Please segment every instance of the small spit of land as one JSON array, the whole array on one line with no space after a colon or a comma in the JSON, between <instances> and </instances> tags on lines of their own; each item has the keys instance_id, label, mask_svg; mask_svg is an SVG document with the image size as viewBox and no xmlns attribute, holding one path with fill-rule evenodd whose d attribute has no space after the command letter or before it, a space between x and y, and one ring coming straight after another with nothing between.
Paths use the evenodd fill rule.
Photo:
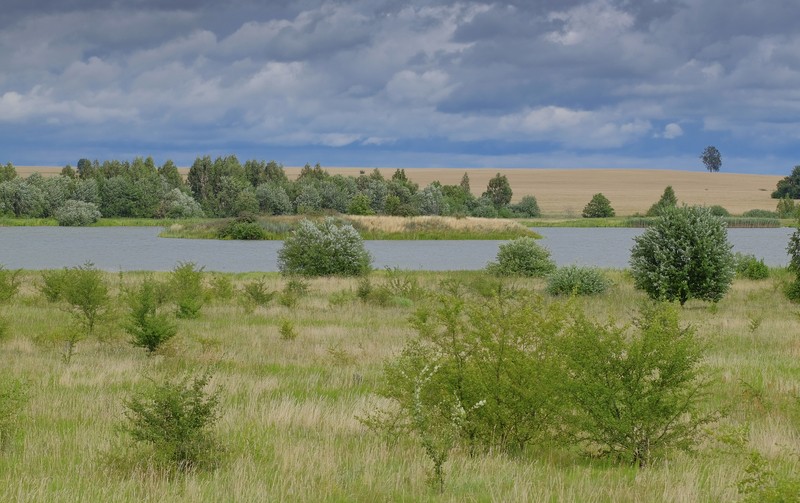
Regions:
<instances>
[{"instance_id":1,"label":"small spit of land","mask_svg":"<svg viewBox=\"0 0 800 503\"><path fill-rule=\"evenodd\" d=\"M178 335L152 357L130 344L122 328L123 311L113 311L95 328L95 335L78 342L69 365L62 360L71 315L39 293L40 272L22 272L20 293L0 308L8 327L0 341L3 377L23 379L31 389L17 436L0 455L0 501L36 502L115 501L119 502L244 501L738 501L737 482L747 476L748 452L758 450L779 473L798 473L800 445L800 365L800 318L782 293L783 272L773 270L773 280L736 280L730 293L717 306L692 301L680 312L684 321L694 325L705 344L714 382L704 406L725 412L693 454L673 453L643 469L591 458L568 448L538 445L515 455L493 453L476 456L456 448L447 462L445 490L440 495L425 482L431 465L418 443L406 435L388 440L370 432L356 419L374 404L384 360L397 354L413 333L408 317L425 302L403 297L399 286L413 284L436 292L445 278L476 286L487 280L484 273L409 273L391 278L384 272L372 273L374 285L389 281L396 294L381 305L357 299L358 280L335 278L308 280L308 293L291 303L274 299L258 306L242 302L242 286L259 280L267 291L283 290L287 280L277 275L228 275L238 293L232 298L210 297L197 319L179 321ZM216 469L167 475L138 462L118 429L130 393L164 377L205 369L213 374L211 386L220 391L222 417L213 432L223 446ZM610 271L615 286L598 297L573 299L592 319L629 323L643 297L625 273ZM145 276L141 273L105 274L113 298ZM543 292L543 280L514 280L508 285ZM280 336L287 322L294 328L295 340ZM207 275L207 285L222 283Z\"/></svg>"}]
</instances>

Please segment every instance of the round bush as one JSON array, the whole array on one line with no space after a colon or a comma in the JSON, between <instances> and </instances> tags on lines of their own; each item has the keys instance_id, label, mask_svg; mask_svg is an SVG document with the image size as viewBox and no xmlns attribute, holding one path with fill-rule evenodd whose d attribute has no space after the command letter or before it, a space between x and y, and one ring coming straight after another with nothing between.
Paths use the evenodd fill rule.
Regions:
<instances>
[{"instance_id":1,"label":"round bush","mask_svg":"<svg viewBox=\"0 0 800 503\"><path fill-rule=\"evenodd\" d=\"M278 267L283 274L295 274L309 276L329 276L333 275L350 276L364 275L370 271L371 257L364 247L363 240L356 230L349 224L337 226L333 218L327 218L318 224L308 220L302 220L292 235L284 241L284 246L278 253Z\"/></svg>"},{"instance_id":2,"label":"round bush","mask_svg":"<svg viewBox=\"0 0 800 503\"><path fill-rule=\"evenodd\" d=\"M241 221L237 219L220 229L218 236L223 239L242 240L260 240L266 238L266 232L258 222Z\"/></svg>"},{"instance_id":3,"label":"round bush","mask_svg":"<svg viewBox=\"0 0 800 503\"><path fill-rule=\"evenodd\" d=\"M735 253L735 265L737 275L741 277L754 280L765 279L769 277L769 269L764 262L763 259L757 259L753 254L747 254Z\"/></svg>"},{"instance_id":4,"label":"round bush","mask_svg":"<svg viewBox=\"0 0 800 503\"><path fill-rule=\"evenodd\" d=\"M555 263L551 260L549 251L538 244L534 238L528 237L520 237L499 246L497 257L497 262L488 263L487 269L490 273L501 276L517 276L542 277L553 271L556 267Z\"/></svg>"},{"instance_id":5,"label":"round bush","mask_svg":"<svg viewBox=\"0 0 800 503\"><path fill-rule=\"evenodd\" d=\"M720 205L713 205L708 208L709 209L712 215L720 217L730 217L730 212Z\"/></svg>"},{"instance_id":6,"label":"round bush","mask_svg":"<svg viewBox=\"0 0 800 503\"><path fill-rule=\"evenodd\" d=\"M512 209L516 216L519 216L525 218L536 218L541 216L541 212L536 199L535 196L527 195L522 198L517 204L513 205Z\"/></svg>"},{"instance_id":7,"label":"round bush","mask_svg":"<svg viewBox=\"0 0 800 503\"><path fill-rule=\"evenodd\" d=\"M709 208L684 206L680 208L672 207L663 208L655 223L636 239L631 252L631 271L637 288L645 290L652 299L672 301L678 300L681 305L692 298L715 302L719 301L729 289L734 273L732 246L727 239L727 229L722 219L711 214Z\"/></svg>"},{"instance_id":8,"label":"round bush","mask_svg":"<svg viewBox=\"0 0 800 503\"><path fill-rule=\"evenodd\" d=\"M96 205L93 203L75 200L67 200L62 206L55 211L54 215L60 226L86 226L98 221L101 216L101 214Z\"/></svg>"},{"instance_id":9,"label":"round bush","mask_svg":"<svg viewBox=\"0 0 800 503\"><path fill-rule=\"evenodd\" d=\"M548 277L547 292L553 295L592 295L604 292L608 287L610 283L603 272L595 268L570 265L556 270Z\"/></svg>"},{"instance_id":10,"label":"round bush","mask_svg":"<svg viewBox=\"0 0 800 503\"><path fill-rule=\"evenodd\" d=\"M758 218L778 218L778 213L773 211L762 209L753 209L745 211L742 215L743 217Z\"/></svg>"},{"instance_id":11,"label":"round bush","mask_svg":"<svg viewBox=\"0 0 800 503\"><path fill-rule=\"evenodd\" d=\"M582 214L583 218L598 218L611 217L615 216L615 212L611 205L609 200L601 193L596 193L584 208Z\"/></svg>"}]
</instances>

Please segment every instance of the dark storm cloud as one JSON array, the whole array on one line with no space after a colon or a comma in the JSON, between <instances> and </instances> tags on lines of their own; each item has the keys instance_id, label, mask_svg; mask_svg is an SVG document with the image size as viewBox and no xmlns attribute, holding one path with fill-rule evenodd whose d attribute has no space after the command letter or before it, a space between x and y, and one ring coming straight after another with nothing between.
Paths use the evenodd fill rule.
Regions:
<instances>
[{"instance_id":1,"label":"dark storm cloud","mask_svg":"<svg viewBox=\"0 0 800 503\"><path fill-rule=\"evenodd\" d=\"M594 159L698 148L693 142L732 141L747 156L761 155L766 144L784 151L800 138L800 37L793 26L800 10L794 0L729 2L725 0L606 0L474 1L398 0L160 1L156 0L106 1L47 0L35 2L6 2L0 22L0 122L4 131L40 129L60 141L81 141L80 131L105 144L210 141L223 150L225 145L347 147L425 144L432 137L452 145L476 144L525 145L549 160L558 154L569 160L582 151Z\"/></svg>"}]
</instances>

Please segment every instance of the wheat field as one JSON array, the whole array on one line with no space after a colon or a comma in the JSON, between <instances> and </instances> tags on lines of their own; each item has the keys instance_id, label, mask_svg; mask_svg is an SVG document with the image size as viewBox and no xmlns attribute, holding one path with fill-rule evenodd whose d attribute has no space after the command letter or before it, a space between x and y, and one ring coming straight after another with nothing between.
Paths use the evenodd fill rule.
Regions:
<instances>
[{"instance_id":1,"label":"wheat field","mask_svg":"<svg viewBox=\"0 0 800 503\"><path fill-rule=\"evenodd\" d=\"M776 202L769 196L782 176L749 174L694 172L671 170L627 169L515 169L403 168L409 178L423 187L435 180L448 185L459 183L464 173L468 174L472 191L476 196L482 193L490 179L498 173L507 176L514 193L512 201L517 201L527 195L535 195L544 216L578 216L594 194L603 193L610 201L617 214L623 216L644 213L660 196L666 186L671 185L680 201L692 205L721 205L734 215L753 209L775 210ZM22 177L34 172L50 175L57 174L61 168L35 166L16 167ZM369 173L372 169L347 167L324 168L332 174L357 176L362 172ZM299 174L301 167L285 167L287 175L293 178ZM397 168L378 168L385 177L389 178Z\"/></svg>"}]
</instances>

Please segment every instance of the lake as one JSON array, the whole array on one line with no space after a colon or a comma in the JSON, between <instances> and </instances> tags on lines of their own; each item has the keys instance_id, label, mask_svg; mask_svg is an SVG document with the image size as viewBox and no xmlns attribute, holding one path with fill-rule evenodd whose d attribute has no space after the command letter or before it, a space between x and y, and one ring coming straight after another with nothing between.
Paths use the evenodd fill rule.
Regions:
<instances>
[{"instance_id":1,"label":"lake","mask_svg":"<svg viewBox=\"0 0 800 503\"><path fill-rule=\"evenodd\" d=\"M191 261L211 271L238 272L261 271L277 271L277 251L283 246L281 241L230 241L157 238L160 228L146 227L0 227L0 263L8 268L47 269L75 266L88 261L105 270L171 270L178 261ZM366 247L373 254L375 268L393 267L424 270L477 270L495 258L500 241L442 241L366 241ZM554 259L559 265L576 264L612 268L624 268L628 266L629 253L634 237L642 233L644 229L612 228L543 228L535 230L544 236L540 243L550 249ZM789 263L785 248L793 228L773 229L729 229L729 238L736 251L754 254L772 266L784 266Z\"/></svg>"}]
</instances>

